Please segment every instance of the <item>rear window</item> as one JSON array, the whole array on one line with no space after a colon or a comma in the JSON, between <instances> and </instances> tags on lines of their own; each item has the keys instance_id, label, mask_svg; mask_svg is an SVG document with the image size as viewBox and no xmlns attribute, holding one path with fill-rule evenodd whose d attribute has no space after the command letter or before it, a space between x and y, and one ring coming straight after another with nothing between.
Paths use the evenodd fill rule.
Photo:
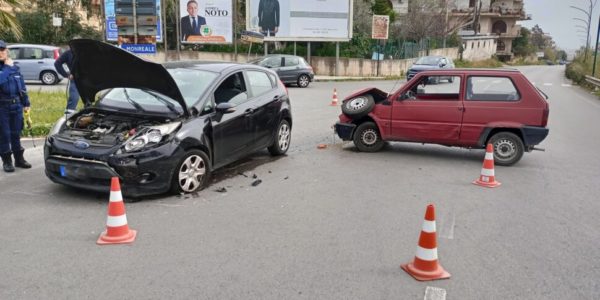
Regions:
<instances>
[{"instance_id":1,"label":"rear window","mask_svg":"<svg viewBox=\"0 0 600 300\"><path fill-rule=\"evenodd\" d=\"M520 96L511 79L507 77L483 76L472 76L467 79L466 100L475 101L516 101L520 100Z\"/></svg>"},{"instance_id":2,"label":"rear window","mask_svg":"<svg viewBox=\"0 0 600 300\"><path fill-rule=\"evenodd\" d=\"M299 60L298 57L286 57L285 60L285 65L288 66L297 66L299 64Z\"/></svg>"}]
</instances>

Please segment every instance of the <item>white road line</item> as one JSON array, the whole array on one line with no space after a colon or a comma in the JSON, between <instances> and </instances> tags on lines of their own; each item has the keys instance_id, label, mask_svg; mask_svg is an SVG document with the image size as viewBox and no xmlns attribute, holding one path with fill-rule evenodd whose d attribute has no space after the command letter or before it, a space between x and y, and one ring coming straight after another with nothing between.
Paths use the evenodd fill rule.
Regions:
<instances>
[{"instance_id":1,"label":"white road line","mask_svg":"<svg viewBox=\"0 0 600 300\"><path fill-rule=\"evenodd\" d=\"M446 298L446 291L445 289L427 286L426 289L425 293L424 300L445 300Z\"/></svg>"},{"instance_id":2,"label":"white road line","mask_svg":"<svg viewBox=\"0 0 600 300\"><path fill-rule=\"evenodd\" d=\"M551 86L554 84L550 83L545 83L542 85L547 86Z\"/></svg>"},{"instance_id":3,"label":"white road line","mask_svg":"<svg viewBox=\"0 0 600 300\"><path fill-rule=\"evenodd\" d=\"M562 87L572 87L572 85L570 84L561 84Z\"/></svg>"},{"instance_id":4,"label":"white road line","mask_svg":"<svg viewBox=\"0 0 600 300\"><path fill-rule=\"evenodd\" d=\"M439 233L439 237L449 239L453 239L454 235L455 221L455 214L453 210L451 213L446 214L442 220L441 219ZM448 221L451 220L450 222ZM449 227L448 225L449 222Z\"/></svg>"}]
</instances>

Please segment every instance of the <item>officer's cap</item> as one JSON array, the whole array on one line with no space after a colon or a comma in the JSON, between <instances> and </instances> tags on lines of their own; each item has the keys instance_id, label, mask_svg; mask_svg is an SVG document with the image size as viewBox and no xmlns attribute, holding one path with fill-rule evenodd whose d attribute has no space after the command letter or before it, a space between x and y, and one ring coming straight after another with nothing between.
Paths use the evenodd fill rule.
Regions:
<instances>
[{"instance_id":1,"label":"officer's cap","mask_svg":"<svg viewBox=\"0 0 600 300\"><path fill-rule=\"evenodd\" d=\"M0 49L2 49L6 48L7 45L6 44L3 40L0 40Z\"/></svg>"}]
</instances>

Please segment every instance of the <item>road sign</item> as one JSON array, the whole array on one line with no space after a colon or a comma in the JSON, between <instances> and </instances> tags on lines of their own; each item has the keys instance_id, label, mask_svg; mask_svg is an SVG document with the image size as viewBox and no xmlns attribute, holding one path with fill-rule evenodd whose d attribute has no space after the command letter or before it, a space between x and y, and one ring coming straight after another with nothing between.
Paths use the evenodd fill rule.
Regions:
<instances>
[{"instance_id":1,"label":"road sign","mask_svg":"<svg viewBox=\"0 0 600 300\"><path fill-rule=\"evenodd\" d=\"M156 45L154 44L121 44L121 48L136 54L155 54L156 52Z\"/></svg>"}]
</instances>

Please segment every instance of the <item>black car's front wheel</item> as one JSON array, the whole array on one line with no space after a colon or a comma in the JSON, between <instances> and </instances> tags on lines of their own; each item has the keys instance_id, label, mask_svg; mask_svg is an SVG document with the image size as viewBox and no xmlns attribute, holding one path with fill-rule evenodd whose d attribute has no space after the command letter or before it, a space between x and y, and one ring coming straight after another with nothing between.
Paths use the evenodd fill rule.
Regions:
<instances>
[{"instance_id":1,"label":"black car's front wheel","mask_svg":"<svg viewBox=\"0 0 600 300\"><path fill-rule=\"evenodd\" d=\"M182 193L189 193L198 191L204 188L210 176L210 166L208 156L202 151L194 149L187 151L178 164L173 176L172 185L172 191L177 194Z\"/></svg>"},{"instance_id":2,"label":"black car's front wheel","mask_svg":"<svg viewBox=\"0 0 600 300\"><path fill-rule=\"evenodd\" d=\"M275 136L273 144L268 148L269 152L273 155L282 155L286 153L289 148L290 143L291 139L291 127L287 120L282 120L279 125L276 132L275 131Z\"/></svg>"},{"instance_id":3,"label":"black car's front wheel","mask_svg":"<svg viewBox=\"0 0 600 300\"><path fill-rule=\"evenodd\" d=\"M310 79L308 75L304 74L303 74L298 77L297 82L298 86L302 88L308 87L308 86L310 83Z\"/></svg>"}]
</instances>

